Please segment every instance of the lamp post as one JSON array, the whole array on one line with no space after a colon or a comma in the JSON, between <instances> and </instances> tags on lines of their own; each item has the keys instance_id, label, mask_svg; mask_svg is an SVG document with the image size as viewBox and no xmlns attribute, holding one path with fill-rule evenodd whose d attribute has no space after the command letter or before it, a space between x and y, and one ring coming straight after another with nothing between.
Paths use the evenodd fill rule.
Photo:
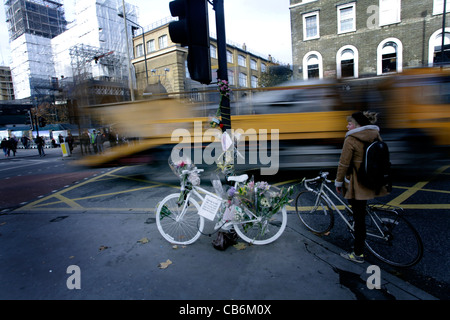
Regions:
<instances>
[{"instance_id":1,"label":"lamp post","mask_svg":"<svg viewBox=\"0 0 450 320\"><path fill-rule=\"evenodd\" d=\"M129 19L125 17L125 19L131 23L135 24L137 27L141 28L142 32L143 42L143 47L144 59L145 67L146 81L147 86L148 84L148 74L147 59L146 46L145 37L145 33L144 28L135 22L130 20ZM118 16L123 18L124 17L122 13L119 13ZM133 26L132 28L134 28Z\"/></svg>"},{"instance_id":2,"label":"lamp post","mask_svg":"<svg viewBox=\"0 0 450 320\"><path fill-rule=\"evenodd\" d=\"M128 66L129 82L129 86L131 98L132 101L135 101L134 91L133 86L132 77L130 57L130 53L128 39L128 33L127 20L125 10L125 2L126 1L122 0L123 14L124 23L125 27L126 44L127 50Z\"/></svg>"}]
</instances>

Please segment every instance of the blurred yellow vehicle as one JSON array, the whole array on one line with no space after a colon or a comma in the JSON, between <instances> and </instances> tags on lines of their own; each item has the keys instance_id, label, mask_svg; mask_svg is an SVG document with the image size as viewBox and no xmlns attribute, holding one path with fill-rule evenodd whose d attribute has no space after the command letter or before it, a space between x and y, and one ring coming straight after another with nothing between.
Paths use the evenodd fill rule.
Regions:
<instances>
[{"instance_id":1,"label":"blurred yellow vehicle","mask_svg":"<svg viewBox=\"0 0 450 320\"><path fill-rule=\"evenodd\" d=\"M284 168L336 168L346 131L346 117L357 110L370 110L379 112L379 125L383 139L387 141L391 152L391 160L394 166L416 165L420 167L439 149L447 149L450 144L450 72L444 69L427 68L423 69L411 69L399 74L382 77L338 81L330 80L291 82L278 87L244 90L238 89L233 91L231 106L231 128L246 131L277 130L279 141L275 146L279 149L279 167ZM155 161L167 161L170 150L181 141L171 138L174 130L182 128L192 133L192 148L203 148L212 141L210 123L210 118L217 110L219 93L215 91L196 92L195 100L189 93L174 93L169 96L184 97L122 103L89 107L89 113L107 125L114 125L114 129L129 137L136 137L138 142L111 149L102 156L89 156L82 160L82 164L92 166L119 163L130 164ZM265 147L266 143L249 139L246 147L254 143ZM216 97L216 102L201 102L215 100L206 98L208 94ZM269 141L266 152L274 152ZM251 163L247 167L258 167L259 163ZM201 131L193 130L200 125Z\"/></svg>"}]
</instances>

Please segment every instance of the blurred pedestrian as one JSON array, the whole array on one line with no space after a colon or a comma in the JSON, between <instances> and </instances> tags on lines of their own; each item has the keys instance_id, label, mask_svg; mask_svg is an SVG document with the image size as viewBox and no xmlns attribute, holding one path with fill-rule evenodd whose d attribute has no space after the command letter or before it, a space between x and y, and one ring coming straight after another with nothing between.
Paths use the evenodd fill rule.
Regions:
<instances>
[{"instance_id":1,"label":"blurred pedestrian","mask_svg":"<svg viewBox=\"0 0 450 320\"><path fill-rule=\"evenodd\" d=\"M95 143L97 148L97 152L100 154L103 153L103 143L104 141L103 136L99 130L95 139Z\"/></svg>"},{"instance_id":2,"label":"blurred pedestrian","mask_svg":"<svg viewBox=\"0 0 450 320\"><path fill-rule=\"evenodd\" d=\"M91 142L90 141L90 137L88 132L86 129L81 135L80 140L82 151L83 152L87 154L89 154L91 153L90 146Z\"/></svg>"},{"instance_id":3,"label":"blurred pedestrian","mask_svg":"<svg viewBox=\"0 0 450 320\"><path fill-rule=\"evenodd\" d=\"M29 146L28 145L30 139L26 136L22 136L21 141L24 147L24 149L28 149Z\"/></svg>"},{"instance_id":4,"label":"blurred pedestrian","mask_svg":"<svg viewBox=\"0 0 450 320\"><path fill-rule=\"evenodd\" d=\"M70 154L72 154L73 148L73 144L74 142L73 137L70 132L65 139L65 142L68 143L69 148L70 152Z\"/></svg>"},{"instance_id":5,"label":"blurred pedestrian","mask_svg":"<svg viewBox=\"0 0 450 320\"><path fill-rule=\"evenodd\" d=\"M365 220L367 200L373 199L377 196L383 196L388 193L385 187L377 195L376 190L372 190L362 185L358 180L358 171L364 158L364 143L371 143L376 140L382 140L379 131L379 127L375 125L377 118L377 114L373 112L356 112L347 118L348 123L347 127L348 131L346 134L340 158L335 181L336 191L347 199L352 209L354 222L354 250L350 253L341 253L341 256L354 262L360 263L364 263L364 253L366 230Z\"/></svg>"},{"instance_id":6,"label":"blurred pedestrian","mask_svg":"<svg viewBox=\"0 0 450 320\"><path fill-rule=\"evenodd\" d=\"M58 135L58 142L60 146L64 141L64 138L61 133Z\"/></svg>"},{"instance_id":7,"label":"blurred pedestrian","mask_svg":"<svg viewBox=\"0 0 450 320\"><path fill-rule=\"evenodd\" d=\"M45 142L44 138L40 137L42 136L37 136L35 142L37 146L40 157L42 157L46 155L44 150Z\"/></svg>"},{"instance_id":8,"label":"blurred pedestrian","mask_svg":"<svg viewBox=\"0 0 450 320\"><path fill-rule=\"evenodd\" d=\"M98 152L97 147L96 141L97 133L96 135L96 130L94 129L90 137L92 146L93 146L93 152L96 153Z\"/></svg>"},{"instance_id":9,"label":"blurred pedestrian","mask_svg":"<svg viewBox=\"0 0 450 320\"><path fill-rule=\"evenodd\" d=\"M5 158L6 157L10 156L9 155L9 144L6 138L3 138L2 142L1 140L1 147L3 150Z\"/></svg>"},{"instance_id":10,"label":"blurred pedestrian","mask_svg":"<svg viewBox=\"0 0 450 320\"><path fill-rule=\"evenodd\" d=\"M10 137L8 141L9 146L8 155L10 155L10 151L14 152L13 153L13 157L14 156L16 155L17 146L18 142L14 137Z\"/></svg>"}]
</instances>

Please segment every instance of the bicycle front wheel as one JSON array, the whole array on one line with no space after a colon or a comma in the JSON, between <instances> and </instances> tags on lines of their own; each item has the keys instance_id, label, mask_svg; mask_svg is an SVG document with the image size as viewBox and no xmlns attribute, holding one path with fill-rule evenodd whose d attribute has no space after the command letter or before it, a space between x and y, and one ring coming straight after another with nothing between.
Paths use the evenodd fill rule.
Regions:
<instances>
[{"instance_id":1,"label":"bicycle front wheel","mask_svg":"<svg viewBox=\"0 0 450 320\"><path fill-rule=\"evenodd\" d=\"M301 221L306 227L308 229L314 233L320 235L327 233L334 225L334 215L327 201L318 192L307 190L299 193L295 200L295 205L297 214Z\"/></svg>"},{"instance_id":2,"label":"bicycle front wheel","mask_svg":"<svg viewBox=\"0 0 450 320\"><path fill-rule=\"evenodd\" d=\"M245 241L252 244L259 245L263 245L268 244L274 241L279 238L284 231L287 224L287 215L286 208L284 205L278 212L270 216L264 217L259 221L245 223L237 222L234 225L237 234Z\"/></svg>"},{"instance_id":3,"label":"bicycle front wheel","mask_svg":"<svg viewBox=\"0 0 450 320\"><path fill-rule=\"evenodd\" d=\"M418 263L421 259L423 255L423 244L419 234L409 221L394 211L390 210L384 210L373 208L369 208L366 218L366 246L370 252L383 262L396 267L410 267Z\"/></svg>"},{"instance_id":4,"label":"bicycle front wheel","mask_svg":"<svg viewBox=\"0 0 450 320\"><path fill-rule=\"evenodd\" d=\"M157 227L162 236L168 241L174 244L187 245L196 241L200 236L204 226L204 218L198 214L200 207L198 203L193 199L189 199L189 201L180 206L178 205L179 193L175 194L172 194L163 199L159 204L156 211L156 219Z\"/></svg>"}]
</instances>

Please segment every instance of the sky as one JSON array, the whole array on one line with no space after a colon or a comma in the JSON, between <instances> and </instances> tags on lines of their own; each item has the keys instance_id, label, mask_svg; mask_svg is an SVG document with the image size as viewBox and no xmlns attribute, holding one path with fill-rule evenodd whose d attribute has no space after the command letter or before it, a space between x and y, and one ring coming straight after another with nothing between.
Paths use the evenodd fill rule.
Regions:
<instances>
[{"instance_id":1,"label":"sky","mask_svg":"<svg viewBox=\"0 0 450 320\"><path fill-rule=\"evenodd\" d=\"M248 51L255 53L265 58L270 54L276 61L292 65L292 55L289 0L224 0L226 36L228 42L241 45L245 43ZM169 0L128 0L127 2L139 7L139 25L145 26L170 16ZM1 1L0 18L0 65L10 65L10 58L9 38L5 19L5 11L3 1ZM69 22L74 19L73 9L76 0L63 0L66 18ZM215 13L209 4L209 9L210 30L215 33Z\"/></svg>"}]
</instances>

